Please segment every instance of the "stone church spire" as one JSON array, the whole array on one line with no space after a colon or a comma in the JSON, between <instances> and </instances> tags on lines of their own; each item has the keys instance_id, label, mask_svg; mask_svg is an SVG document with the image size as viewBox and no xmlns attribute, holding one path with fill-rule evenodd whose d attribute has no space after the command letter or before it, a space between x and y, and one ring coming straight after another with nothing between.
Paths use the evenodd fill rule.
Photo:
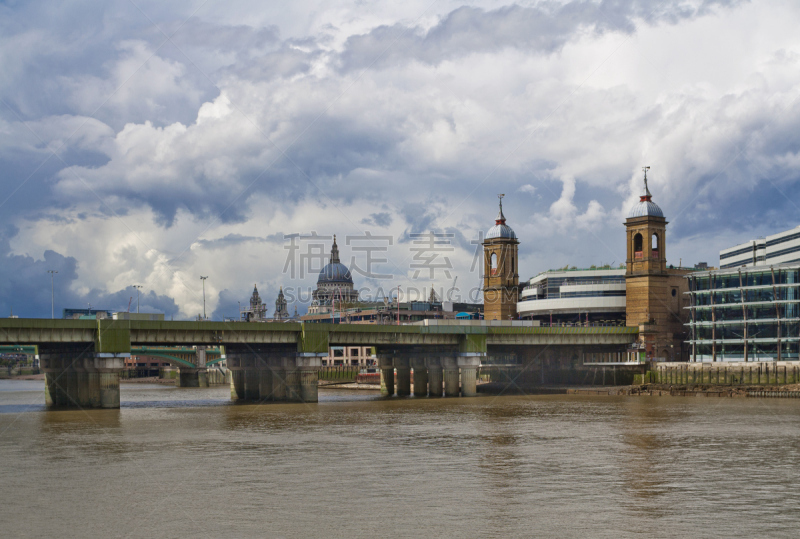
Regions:
<instances>
[{"instance_id":1,"label":"stone church spire","mask_svg":"<svg viewBox=\"0 0 800 539\"><path fill-rule=\"evenodd\" d=\"M331 249L330 262L335 264L340 262L339 252L338 247L336 241L336 235L334 235L333 238L333 244Z\"/></svg>"}]
</instances>

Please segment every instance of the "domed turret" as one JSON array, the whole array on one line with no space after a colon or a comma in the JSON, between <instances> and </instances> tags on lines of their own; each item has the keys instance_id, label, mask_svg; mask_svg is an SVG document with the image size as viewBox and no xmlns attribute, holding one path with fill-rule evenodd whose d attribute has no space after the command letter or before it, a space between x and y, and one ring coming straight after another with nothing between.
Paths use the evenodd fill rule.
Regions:
<instances>
[{"instance_id":1,"label":"domed turret","mask_svg":"<svg viewBox=\"0 0 800 539\"><path fill-rule=\"evenodd\" d=\"M645 172L644 181L645 190L644 194L640 196L640 201L632 207L626 218L646 217L644 216L664 217L663 213L660 207L652 201L652 197L647 184L646 170Z\"/></svg>"},{"instance_id":2,"label":"domed turret","mask_svg":"<svg viewBox=\"0 0 800 539\"><path fill-rule=\"evenodd\" d=\"M333 243L331 251L330 260L328 264L324 266L319 275L317 284L333 283L342 283L353 284L353 280L349 270L345 265L340 262L339 253L335 235L334 236Z\"/></svg>"},{"instance_id":3,"label":"domed turret","mask_svg":"<svg viewBox=\"0 0 800 539\"><path fill-rule=\"evenodd\" d=\"M516 239L516 236L512 228L506 225L506 219L504 216L502 208L502 199L501 197L499 207L499 212L496 220L496 224L487 232L486 239L504 238L509 239Z\"/></svg>"}]
</instances>

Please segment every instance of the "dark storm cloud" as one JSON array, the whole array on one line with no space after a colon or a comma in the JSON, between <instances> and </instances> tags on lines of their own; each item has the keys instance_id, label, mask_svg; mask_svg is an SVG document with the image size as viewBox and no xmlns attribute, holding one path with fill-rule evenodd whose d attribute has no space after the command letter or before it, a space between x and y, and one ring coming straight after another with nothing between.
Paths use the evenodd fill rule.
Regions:
<instances>
[{"instance_id":1,"label":"dark storm cloud","mask_svg":"<svg viewBox=\"0 0 800 539\"><path fill-rule=\"evenodd\" d=\"M611 32L633 33L636 29L635 20L643 20L651 24L663 23L674 24L682 20L707 14L714 7L733 7L747 0L707 0L695 9L682 0L605 0L601 2L579 0L564 4L557 2L543 2L535 7L509 6L490 11L466 6L453 11L428 31L400 24L379 27L366 34L348 38L341 60L342 69L387 68L411 60L434 64L475 53L496 52L505 48L516 48L527 51L543 53L554 53L576 36L587 31L598 33Z\"/></svg>"},{"instance_id":2,"label":"dark storm cloud","mask_svg":"<svg viewBox=\"0 0 800 539\"><path fill-rule=\"evenodd\" d=\"M120 147L116 156L108 145L123 146L118 138L77 151L75 138L69 140L62 159L72 168L60 170L59 192L48 202L50 186L30 200L57 206L100 197L110 205L101 211L120 214L129 206L147 205L156 212L159 225L170 227L181 209L199 218L227 223L244 222L248 217L247 200L258 191L291 204L309 196L348 202L368 195L359 177L347 178L360 169L403 171L412 166L399 149L409 136L400 113L377 119L368 114L335 115L327 106L304 107L301 100L288 110L241 108L244 96L232 96L234 115L247 118L241 122L253 131L252 143L239 143L232 137L221 137L201 153L190 149L201 134L194 124L200 103L218 96L217 79L233 75L247 81L263 81L278 77L308 76L311 63L322 55L315 39L280 40L277 28L219 24L193 17L189 20L158 6L156 23L175 43L165 42L162 32L129 6L112 6L104 16L92 9L61 10L62 20L35 8L7 8L12 19L39 20L39 25L5 26L14 40L30 40L25 63L14 64L19 76L0 85L5 100L24 118L66 112L96 115L116 129L149 121L157 128L179 120L190 130L182 144L171 147L168 140L152 142L153 150L140 156L142 162L165 147L177 157L166 166L143 167L131 160L119 162L129 147ZM713 6L732 6L739 2L707 1L698 8L687 7L685 2L632 1L544 3L532 8L511 6L489 11L468 7L454 10L427 32L396 25L349 38L340 59L344 68L388 66L411 58L433 64L477 51L491 52L509 47L550 53L587 28L598 31L634 32L633 19L670 23L705 13ZM22 170L32 159L23 155L7 158L9 170ZM205 165L217 157L227 181L220 182L218 166L210 176ZM335 97L342 88L323 81L319 89ZM291 89L289 95L318 91L314 83ZM155 132L138 135L141 141L165 136ZM119 19L119 14L131 16L132 24ZM75 20L75 27L69 30L63 22ZM45 168L50 171L60 166L58 161ZM371 184L390 180L372 177ZM19 172L11 183L24 181ZM54 45L69 41L69 48Z\"/></svg>"},{"instance_id":3,"label":"dark storm cloud","mask_svg":"<svg viewBox=\"0 0 800 539\"><path fill-rule=\"evenodd\" d=\"M239 245L247 243L255 243L284 244L284 233L275 233L265 237L251 236L247 236L239 234L229 234L224 237L210 240L200 239L196 243L206 249L219 250L225 249L231 246Z\"/></svg>"},{"instance_id":4,"label":"dark storm cloud","mask_svg":"<svg viewBox=\"0 0 800 539\"><path fill-rule=\"evenodd\" d=\"M361 220L362 225L363 224L382 227L388 227L392 222L392 217L390 213L386 212L382 212L378 213L373 213L368 217Z\"/></svg>"},{"instance_id":5,"label":"dark storm cloud","mask_svg":"<svg viewBox=\"0 0 800 539\"><path fill-rule=\"evenodd\" d=\"M0 230L0 313L11 313L23 317L33 317L50 315L51 309L51 277L47 270L54 270L58 272L54 276L55 316L60 319L63 308L87 308L90 303L93 308L120 311L127 311L129 300L133 297L132 310L136 308L136 290L131 288L109 293L96 288L84 293L78 293L71 289L71 285L78 279L78 261L72 257L66 257L52 250L45 251L42 259L38 260L26 255L11 254L9 239L17 234L17 230L7 225ZM172 298L150 291L140 293L140 307L142 312L164 312L167 318L178 313L179 309Z\"/></svg>"}]
</instances>

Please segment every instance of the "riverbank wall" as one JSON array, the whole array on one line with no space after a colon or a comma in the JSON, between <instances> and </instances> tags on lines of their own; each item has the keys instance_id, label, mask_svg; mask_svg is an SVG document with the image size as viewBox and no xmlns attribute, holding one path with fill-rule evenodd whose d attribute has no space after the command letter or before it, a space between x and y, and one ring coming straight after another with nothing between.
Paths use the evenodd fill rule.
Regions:
<instances>
[{"instance_id":1,"label":"riverbank wall","mask_svg":"<svg viewBox=\"0 0 800 539\"><path fill-rule=\"evenodd\" d=\"M795 384L800 383L800 362L769 362L663 363L653 363L647 374L649 381L659 384L684 385L751 386L767 385L772 386Z\"/></svg>"}]
</instances>

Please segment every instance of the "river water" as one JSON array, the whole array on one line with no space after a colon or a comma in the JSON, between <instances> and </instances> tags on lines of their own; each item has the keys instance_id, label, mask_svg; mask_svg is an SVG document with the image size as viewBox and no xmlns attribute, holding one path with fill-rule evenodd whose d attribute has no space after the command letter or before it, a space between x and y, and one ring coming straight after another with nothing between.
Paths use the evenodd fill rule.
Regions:
<instances>
[{"instance_id":1,"label":"river water","mask_svg":"<svg viewBox=\"0 0 800 539\"><path fill-rule=\"evenodd\" d=\"M798 537L800 530L800 402L794 400L654 397L514 396L449 399L380 399L376 392L321 390L319 404L231 405L229 388L194 389L132 384L122 386L122 410L44 412L43 382L0 381L0 534L4 537L257 537L261 538L412 537Z\"/></svg>"}]
</instances>

